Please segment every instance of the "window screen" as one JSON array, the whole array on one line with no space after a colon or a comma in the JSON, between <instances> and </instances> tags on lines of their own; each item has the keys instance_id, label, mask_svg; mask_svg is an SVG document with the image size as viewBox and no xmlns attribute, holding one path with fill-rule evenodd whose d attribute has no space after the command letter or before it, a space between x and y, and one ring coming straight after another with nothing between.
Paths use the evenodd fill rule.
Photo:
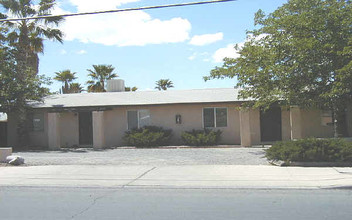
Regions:
<instances>
[{"instance_id":1,"label":"window screen","mask_svg":"<svg viewBox=\"0 0 352 220\"><path fill-rule=\"evenodd\" d=\"M128 128L129 130L137 128L142 128L142 127L150 125L150 114L149 110L140 110L136 111L128 111L127 115L128 117Z\"/></svg>"},{"instance_id":2,"label":"window screen","mask_svg":"<svg viewBox=\"0 0 352 220\"><path fill-rule=\"evenodd\" d=\"M142 127L150 125L150 114L149 110L139 110L139 127L142 128Z\"/></svg>"},{"instance_id":3,"label":"window screen","mask_svg":"<svg viewBox=\"0 0 352 220\"><path fill-rule=\"evenodd\" d=\"M227 108L216 108L216 127L227 127Z\"/></svg>"},{"instance_id":4,"label":"window screen","mask_svg":"<svg viewBox=\"0 0 352 220\"><path fill-rule=\"evenodd\" d=\"M227 108L204 108L203 111L204 128L221 127L227 127Z\"/></svg>"},{"instance_id":5,"label":"window screen","mask_svg":"<svg viewBox=\"0 0 352 220\"><path fill-rule=\"evenodd\" d=\"M44 114L42 113L35 113L34 115L33 113L32 125L33 131L43 131L44 129Z\"/></svg>"},{"instance_id":6,"label":"window screen","mask_svg":"<svg viewBox=\"0 0 352 220\"><path fill-rule=\"evenodd\" d=\"M138 112L136 111L129 111L127 112L128 122L128 130L129 130L133 129L138 128Z\"/></svg>"},{"instance_id":7,"label":"window screen","mask_svg":"<svg viewBox=\"0 0 352 220\"><path fill-rule=\"evenodd\" d=\"M214 112L214 108L204 108L203 110L203 114L204 126L205 128L210 127L215 127Z\"/></svg>"}]
</instances>

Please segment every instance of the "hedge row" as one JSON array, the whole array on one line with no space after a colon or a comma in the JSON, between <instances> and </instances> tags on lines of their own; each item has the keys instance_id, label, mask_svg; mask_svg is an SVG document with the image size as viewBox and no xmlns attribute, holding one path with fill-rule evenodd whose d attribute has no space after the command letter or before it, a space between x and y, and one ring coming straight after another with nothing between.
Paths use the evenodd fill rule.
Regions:
<instances>
[{"instance_id":1,"label":"hedge row","mask_svg":"<svg viewBox=\"0 0 352 220\"><path fill-rule=\"evenodd\" d=\"M142 147L146 147L165 146L169 145L172 137L172 130L166 129L161 128L163 127L150 126L146 126L138 129L133 129L129 131L125 132L123 139L126 145L131 146ZM190 131L182 132L181 137L183 144L193 146L208 146L215 145L219 144L221 137L221 131L219 130L215 131L207 129L202 130L194 130Z\"/></svg>"},{"instance_id":2,"label":"hedge row","mask_svg":"<svg viewBox=\"0 0 352 220\"><path fill-rule=\"evenodd\" d=\"M273 146L266 150L266 157L270 160L279 160L287 162L352 162L352 143L346 141L342 139L326 139L308 138L294 141L276 142Z\"/></svg>"}]
</instances>

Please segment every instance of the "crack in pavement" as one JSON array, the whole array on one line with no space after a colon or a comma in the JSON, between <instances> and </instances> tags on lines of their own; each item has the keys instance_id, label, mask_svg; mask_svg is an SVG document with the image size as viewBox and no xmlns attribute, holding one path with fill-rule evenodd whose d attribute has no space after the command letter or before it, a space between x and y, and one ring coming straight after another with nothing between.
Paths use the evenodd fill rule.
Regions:
<instances>
[{"instance_id":1,"label":"crack in pavement","mask_svg":"<svg viewBox=\"0 0 352 220\"><path fill-rule=\"evenodd\" d=\"M150 169L145 172L133 180L129 182L128 183L123 185L122 188L124 188L129 185L138 180L150 172L157 168L158 167L154 167Z\"/></svg>"},{"instance_id":2,"label":"crack in pavement","mask_svg":"<svg viewBox=\"0 0 352 220\"><path fill-rule=\"evenodd\" d=\"M85 212L87 211L95 205L97 201L107 196L108 195L110 194L106 194L102 196L100 196L94 199L92 203L86 208L80 212L72 216L71 219L75 219L77 216L81 215Z\"/></svg>"},{"instance_id":3,"label":"crack in pavement","mask_svg":"<svg viewBox=\"0 0 352 220\"><path fill-rule=\"evenodd\" d=\"M340 171L336 168L334 167L331 168L333 169L337 172L341 174L352 175L352 172L348 172Z\"/></svg>"},{"instance_id":4,"label":"crack in pavement","mask_svg":"<svg viewBox=\"0 0 352 220\"><path fill-rule=\"evenodd\" d=\"M118 189L104 195L94 198L93 202L86 208L78 213L72 216L71 219L74 219L79 216L86 212L90 209L96 204L98 200L102 199L107 196L117 192L120 189L122 189L141 178L153 170L157 168L158 167L152 167L152 168L146 171L136 178L132 180L126 184L122 185L121 188Z\"/></svg>"}]
</instances>

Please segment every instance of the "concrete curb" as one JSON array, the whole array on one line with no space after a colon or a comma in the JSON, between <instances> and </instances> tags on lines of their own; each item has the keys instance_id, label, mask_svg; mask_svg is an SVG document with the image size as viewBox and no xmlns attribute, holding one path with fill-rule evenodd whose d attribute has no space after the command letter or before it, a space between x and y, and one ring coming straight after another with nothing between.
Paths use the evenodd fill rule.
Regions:
<instances>
[{"instance_id":1,"label":"concrete curb","mask_svg":"<svg viewBox=\"0 0 352 220\"><path fill-rule=\"evenodd\" d=\"M147 166L79 166L70 165L72 166L47 166L25 167L0 167L0 186L31 187L77 187L100 188L153 188L208 189L300 189L348 189L352 187L352 168L302 167L249 166L237 165L219 165L163 166L159 167Z\"/></svg>"},{"instance_id":2,"label":"concrete curb","mask_svg":"<svg viewBox=\"0 0 352 220\"><path fill-rule=\"evenodd\" d=\"M275 166L288 167L288 166L297 167L352 167L352 163L350 162L293 162L275 161L269 161L269 163Z\"/></svg>"}]
</instances>

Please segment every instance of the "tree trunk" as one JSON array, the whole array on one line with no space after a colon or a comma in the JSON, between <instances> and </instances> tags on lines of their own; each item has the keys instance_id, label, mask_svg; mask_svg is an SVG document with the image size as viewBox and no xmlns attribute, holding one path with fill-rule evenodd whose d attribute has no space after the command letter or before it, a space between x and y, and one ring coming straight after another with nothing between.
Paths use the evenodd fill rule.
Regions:
<instances>
[{"instance_id":1,"label":"tree trunk","mask_svg":"<svg viewBox=\"0 0 352 220\"><path fill-rule=\"evenodd\" d=\"M332 117L333 122L334 134L334 138L338 138L339 137L338 128L338 123L336 111L334 109Z\"/></svg>"}]
</instances>

